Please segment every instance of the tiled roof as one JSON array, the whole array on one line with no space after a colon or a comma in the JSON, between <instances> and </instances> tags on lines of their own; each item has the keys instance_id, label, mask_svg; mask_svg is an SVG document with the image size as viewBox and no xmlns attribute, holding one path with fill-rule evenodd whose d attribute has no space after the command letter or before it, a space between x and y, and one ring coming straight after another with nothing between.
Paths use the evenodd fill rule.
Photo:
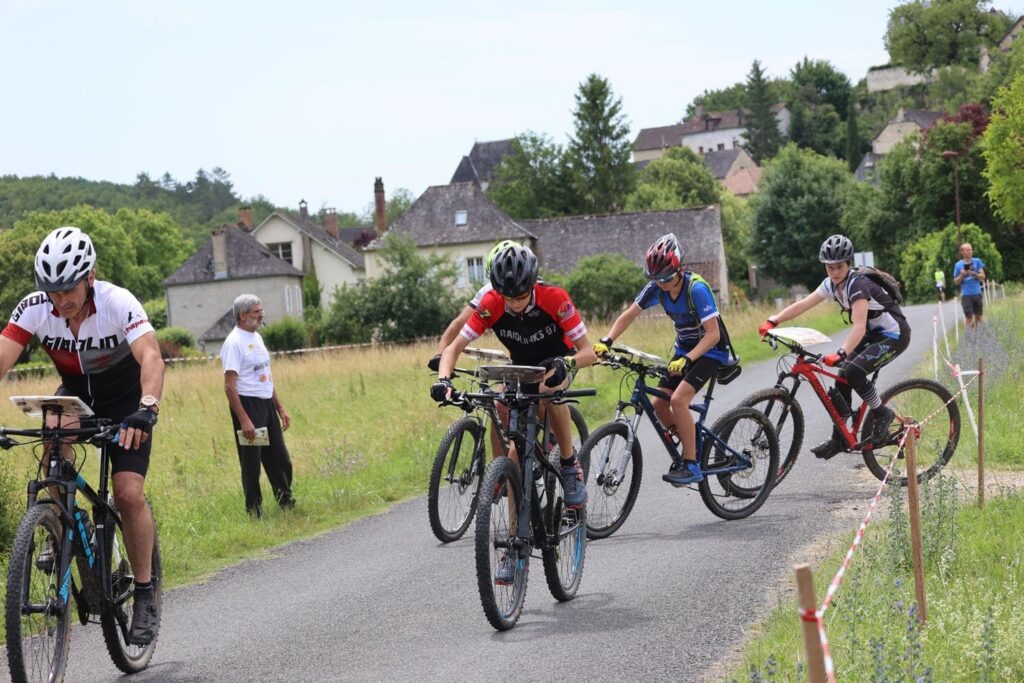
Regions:
<instances>
[{"instance_id":1,"label":"tiled roof","mask_svg":"<svg viewBox=\"0 0 1024 683\"><path fill-rule=\"evenodd\" d=\"M649 246L659 237L670 232L674 233L683 245L684 263L711 281L714 290L720 288L718 267L723 249L719 206L710 206L702 208L568 217L522 221L523 226L536 235L538 240L538 257L542 269L559 273L569 273L582 257L619 252L639 264Z\"/></svg>"},{"instance_id":2,"label":"tiled roof","mask_svg":"<svg viewBox=\"0 0 1024 683\"><path fill-rule=\"evenodd\" d=\"M454 244L513 239L520 240L534 237L531 233L509 217L489 200L475 183L467 182L429 187L389 229L389 233L411 238L417 246L429 246L439 244ZM456 225L456 213L465 211L465 225Z\"/></svg>"},{"instance_id":3,"label":"tiled roof","mask_svg":"<svg viewBox=\"0 0 1024 683\"><path fill-rule=\"evenodd\" d=\"M223 316L199 337L199 341L219 341L225 339L235 326L235 322L233 310L229 309Z\"/></svg>"},{"instance_id":4,"label":"tiled roof","mask_svg":"<svg viewBox=\"0 0 1024 683\"><path fill-rule=\"evenodd\" d=\"M939 111L935 111L912 109L905 110L903 120L908 122L912 122L919 126L922 130L927 130L939 119L943 116L943 112Z\"/></svg>"},{"instance_id":5,"label":"tiled roof","mask_svg":"<svg viewBox=\"0 0 1024 683\"><path fill-rule=\"evenodd\" d=\"M740 148L732 148L734 149L708 151L704 155L704 160L711 173L715 178L720 180L726 177L730 169L740 154Z\"/></svg>"},{"instance_id":6,"label":"tiled roof","mask_svg":"<svg viewBox=\"0 0 1024 683\"><path fill-rule=\"evenodd\" d=\"M335 238L307 217L304 220L302 215L280 210L274 212L256 227L253 232L255 233L275 215L292 225L296 230L309 236L309 237L351 264L356 269L365 269L365 260L363 254L352 247L342 238Z\"/></svg>"},{"instance_id":7,"label":"tiled roof","mask_svg":"<svg viewBox=\"0 0 1024 683\"><path fill-rule=\"evenodd\" d=\"M710 131L746 128L745 121L750 112L733 110L720 112L707 112L695 115L681 123L668 126L641 129L633 146L634 150L649 150L682 145L682 138L688 135ZM772 113L777 115L786 105L782 103L777 103L771 107Z\"/></svg>"},{"instance_id":8,"label":"tiled roof","mask_svg":"<svg viewBox=\"0 0 1024 683\"><path fill-rule=\"evenodd\" d=\"M759 183L763 173L761 168L755 166L744 168L728 176L721 180L723 187L736 196L747 196L757 192L759 187Z\"/></svg>"},{"instance_id":9,"label":"tiled roof","mask_svg":"<svg viewBox=\"0 0 1024 683\"><path fill-rule=\"evenodd\" d=\"M234 226L225 226L225 232L228 279L239 279L280 275L293 275L301 277L301 272L269 251L250 234ZM214 281L212 238L204 244L162 283L164 286Z\"/></svg>"},{"instance_id":10,"label":"tiled roof","mask_svg":"<svg viewBox=\"0 0 1024 683\"><path fill-rule=\"evenodd\" d=\"M504 157L514 152L516 143L514 138L495 141L474 143L469 155L463 157L450 182L454 183L473 182L477 184L493 182L497 168Z\"/></svg>"}]
</instances>

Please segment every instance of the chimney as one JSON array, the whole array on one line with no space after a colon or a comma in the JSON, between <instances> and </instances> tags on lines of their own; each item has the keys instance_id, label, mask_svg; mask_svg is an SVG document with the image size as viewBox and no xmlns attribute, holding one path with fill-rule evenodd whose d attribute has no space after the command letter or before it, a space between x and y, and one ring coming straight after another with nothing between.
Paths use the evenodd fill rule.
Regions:
<instances>
[{"instance_id":1,"label":"chimney","mask_svg":"<svg viewBox=\"0 0 1024 683\"><path fill-rule=\"evenodd\" d=\"M325 208L323 216L323 227L326 232L336 239L339 238L338 219L335 208Z\"/></svg>"},{"instance_id":2,"label":"chimney","mask_svg":"<svg viewBox=\"0 0 1024 683\"><path fill-rule=\"evenodd\" d=\"M212 232L212 249L213 271L215 280L228 279L227 251L226 241L227 229L223 227Z\"/></svg>"},{"instance_id":3,"label":"chimney","mask_svg":"<svg viewBox=\"0 0 1024 683\"><path fill-rule=\"evenodd\" d=\"M308 204L304 199L300 199L299 205L299 209L300 217L302 223L306 223L308 220Z\"/></svg>"},{"instance_id":4,"label":"chimney","mask_svg":"<svg viewBox=\"0 0 1024 683\"><path fill-rule=\"evenodd\" d=\"M247 232L251 231L253 227L252 220L252 206L243 206L239 208L239 218L238 223L239 227Z\"/></svg>"},{"instance_id":5,"label":"chimney","mask_svg":"<svg viewBox=\"0 0 1024 683\"><path fill-rule=\"evenodd\" d=\"M374 185L375 207L375 230L378 236L382 236L387 228L386 203L383 183L381 177L376 177Z\"/></svg>"}]
</instances>

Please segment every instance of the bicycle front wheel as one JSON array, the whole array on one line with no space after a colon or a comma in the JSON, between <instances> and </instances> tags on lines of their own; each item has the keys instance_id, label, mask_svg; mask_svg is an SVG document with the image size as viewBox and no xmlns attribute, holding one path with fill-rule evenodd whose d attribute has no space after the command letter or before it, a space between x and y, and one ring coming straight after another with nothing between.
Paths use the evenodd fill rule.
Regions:
<instances>
[{"instance_id":1,"label":"bicycle front wheel","mask_svg":"<svg viewBox=\"0 0 1024 683\"><path fill-rule=\"evenodd\" d=\"M519 619L525 600L531 547L517 547L515 543L518 511L521 505L522 482L518 467L506 455L493 460L486 470L480 493L475 535L475 560L478 588L485 616L494 628L501 631L511 629Z\"/></svg>"},{"instance_id":2,"label":"bicycle front wheel","mask_svg":"<svg viewBox=\"0 0 1024 683\"><path fill-rule=\"evenodd\" d=\"M123 672L129 674L139 672L148 666L156 647L162 603L162 566L159 541L154 517L154 543L151 560L157 618L153 639L146 645L135 645L128 642L127 637L131 622L134 604L134 578L129 562L121 522L106 518L106 556L110 564L111 580L110 586L112 602L107 604L101 615L101 625L108 652L115 666ZM115 506L111 497L110 505Z\"/></svg>"},{"instance_id":3,"label":"bicycle front wheel","mask_svg":"<svg viewBox=\"0 0 1024 683\"><path fill-rule=\"evenodd\" d=\"M767 417L775 429L779 444L780 462L776 475L775 487L791 472L803 444L805 426L802 408L792 395L784 389L776 387L757 392L740 401L740 406L755 408Z\"/></svg>"},{"instance_id":4,"label":"bicycle front wheel","mask_svg":"<svg viewBox=\"0 0 1024 683\"><path fill-rule=\"evenodd\" d=\"M580 460L587 473L588 500L586 522L587 536L591 539L607 538L620 528L630 513L637 498L642 477L642 453L639 440L634 438L632 446L628 447L629 426L622 421L613 421L597 428L586 442L580 452Z\"/></svg>"},{"instance_id":5,"label":"bicycle front wheel","mask_svg":"<svg viewBox=\"0 0 1024 683\"><path fill-rule=\"evenodd\" d=\"M561 477L547 470L544 474L545 490L544 506L541 512L544 522L544 532L547 537L543 542L542 555L546 581L552 596L561 603L575 598L581 581L585 559L587 506L571 510L565 508ZM553 465L558 466L557 458L553 453L551 459Z\"/></svg>"},{"instance_id":6,"label":"bicycle front wheel","mask_svg":"<svg viewBox=\"0 0 1024 683\"><path fill-rule=\"evenodd\" d=\"M34 505L27 511L16 530L7 573L5 616L8 660L11 677L14 682L59 681L63 679L67 663L70 643L70 585L60 583L63 575L70 583L70 575L60 568L61 524L54 510L48 505Z\"/></svg>"},{"instance_id":7,"label":"bicycle front wheel","mask_svg":"<svg viewBox=\"0 0 1024 683\"><path fill-rule=\"evenodd\" d=\"M918 436L915 455L918 482L923 482L938 473L952 457L958 444L961 422L959 408L951 393L941 385L928 379L912 379L895 384L880 395L882 403L895 411L896 416L889 428L889 436L882 445L863 450L862 455L869 470L880 480L884 478L894 458L905 471L905 450L899 445L910 425L917 423ZM866 439L873 429L874 421L870 414L862 429L862 438ZM906 486L908 473L904 471L899 480L900 485Z\"/></svg>"},{"instance_id":8,"label":"bicycle front wheel","mask_svg":"<svg viewBox=\"0 0 1024 683\"><path fill-rule=\"evenodd\" d=\"M428 488L428 514L432 532L443 543L452 542L462 537L470 524L476 509L480 485L484 472L486 446L484 442L485 428L476 419L466 416L453 423L443 438L434 461Z\"/></svg>"},{"instance_id":9,"label":"bicycle front wheel","mask_svg":"<svg viewBox=\"0 0 1024 683\"><path fill-rule=\"evenodd\" d=\"M705 472L705 477L698 486L703 502L713 514L727 520L741 519L751 515L762 506L774 486L778 468L779 448L774 429L768 418L756 408L740 407L729 411L714 424L709 433L704 434L705 443L701 457L701 467Z\"/></svg>"}]
</instances>

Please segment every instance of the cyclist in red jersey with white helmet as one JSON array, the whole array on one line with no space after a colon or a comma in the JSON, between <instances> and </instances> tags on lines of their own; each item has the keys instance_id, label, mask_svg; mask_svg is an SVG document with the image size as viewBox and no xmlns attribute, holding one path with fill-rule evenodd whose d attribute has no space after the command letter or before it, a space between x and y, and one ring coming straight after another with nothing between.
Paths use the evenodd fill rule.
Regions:
<instances>
[{"instance_id":1,"label":"cyclist in red jersey with white helmet","mask_svg":"<svg viewBox=\"0 0 1024 683\"><path fill-rule=\"evenodd\" d=\"M0 336L0 379L12 368L32 337L37 335L45 352L51 357L62 380L56 394L77 396L92 408L96 416L122 421L117 442L107 446L110 457L115 503L123 518L125 541L135 581L133 617L127 640L136 645L146 645L153 639L156 617L151 561L154 543L154 521L143 492L152 444L150 433L156 423L163 383L164 366L154 332L140 303L129 291L95 278L96 255L90 238L76 227L61 227L51 232L41 243L35 258L36 291L21 300ZM64 427L77 427L78 418L63 417Z\"/></svg>"}]
</instances>

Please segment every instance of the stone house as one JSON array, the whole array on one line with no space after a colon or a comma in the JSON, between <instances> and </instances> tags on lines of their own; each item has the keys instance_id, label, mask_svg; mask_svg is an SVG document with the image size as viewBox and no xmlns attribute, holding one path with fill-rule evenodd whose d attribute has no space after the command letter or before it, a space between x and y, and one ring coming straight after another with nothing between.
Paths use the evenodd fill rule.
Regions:
<instances>
[{"instance_id":1,"label":"stone house","mask_svg":"<svg viewBox=\"0 0 1024 683\"><path fill-rule=\"evenodd\" d=\"M700 156L707 152L728 150L744 146L747 128L745 122L749 114L743 109L721 112L708 112L699 106L694 116L675 125L641 129L633 145L633 157L635 162L650 161L661 157L667 149L674 147L688 147ZM782 102L771 107L782 136L788 135L791 117L788 107Z\"/></svg>"}]
</instances>

